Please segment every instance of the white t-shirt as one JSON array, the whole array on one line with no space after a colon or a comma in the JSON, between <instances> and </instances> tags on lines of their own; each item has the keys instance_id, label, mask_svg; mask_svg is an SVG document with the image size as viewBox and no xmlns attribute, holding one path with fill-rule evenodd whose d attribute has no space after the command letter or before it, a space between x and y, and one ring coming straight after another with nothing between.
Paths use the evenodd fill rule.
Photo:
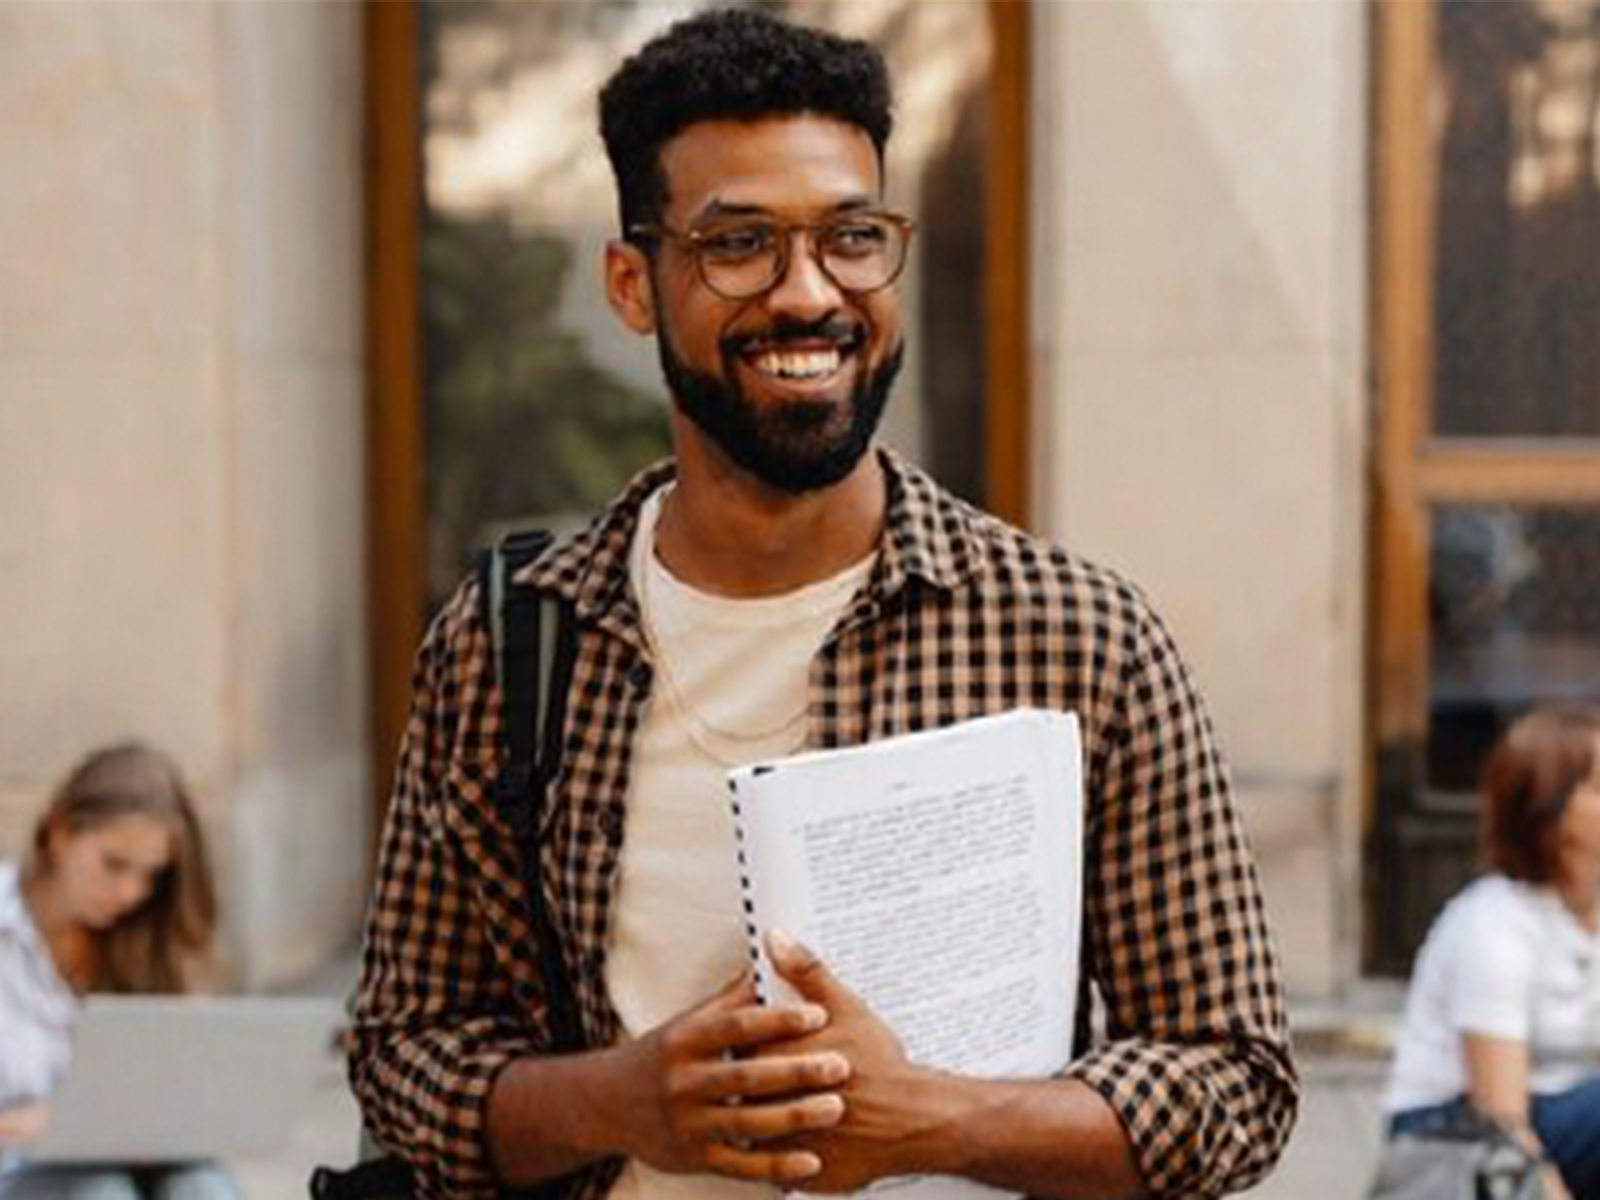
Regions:
<instances>
[{"instance_id":1,"label":"white t-shirt","mask_svg":"<svg viewBox=\"0 0 1600 1200\"><path fill-rule=\"evenodd\" d=\"M23 900L18 866L12 861L0 861L0 1109L47 1098L65 1075L71 1058L71 1033L80 1008L78 999L57 971L53 959ZM0 1175L17 1164L19 1156L0 1150Z\"/></svg>"},{"instance_id":2,"label":"white t-shirt","mask_svg":"<svg viewBox=\"0 0 1600 1200\"><path fill-rule=\"evenodd\" d=\"M1472 883L1448 903L1428 934L1416 962L1383 1107L1389 1114L1463 1097L1467 1089L1463 1036L1469 1033L1525 1042L1530 1050L1530 1091L1542 1095L1565 1090L1600 1071L1600 934L1584 929L1551 889L1490 875Z\"/></svg>"},{"instance_id":3,"label":"white t-shirt","mask_svg":"<svg viewBox=\"0 0 1600 1200\"><path fill-rule=\"evenodd\" d=\"M630 570L655 659L656 679L637 739L606 969L608 990L627 1036L637 1036L696 1004L732 980L748 962L726 772L734 766L793 753L805 742L810 663L874 565L872 556L833 577L780 596L738 601L701 592L672 577L653 552L664 488L645 502L630 559ZM772 1188L717 1177L664 1175L631 1161L611 1193L612 1200L716 1200L773 1195Z\"/></svg>"}]
</instances>

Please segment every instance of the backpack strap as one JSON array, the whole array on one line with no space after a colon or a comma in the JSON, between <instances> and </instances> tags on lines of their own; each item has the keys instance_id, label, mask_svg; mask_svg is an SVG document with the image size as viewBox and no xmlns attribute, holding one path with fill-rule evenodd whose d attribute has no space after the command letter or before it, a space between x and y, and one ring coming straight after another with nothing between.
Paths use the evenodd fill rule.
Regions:
<instances>
[{"instance_id":1,"label":"backpack strap","mask_svg":"<svg viewBox=\"0 0 1600 1200\"><path fill-rule=\"evenodd\" d=\"M558 595L515 583L514 576L542 553L554 539L547 530L532 530L509 533L479 559L479 582L494 650L495 674L501 686L502 765L495 792L496 806L515 836L521 855L546 997L554 1051L580 1050L584 1044L575 998L565 967L539 869L544 798L561 762L566 699L576 653L576 623L569 603Z\"/></svg>"},{"instance_id":2,"label":"backpack strap","mask_svg":"<svg viewBox=\"0 0 1600 1200\"><path fill-rule=\"evenodd\" d=\"M543 799L532 795L532 785L540 769L544 742L539 733L544 727L555 662L551 649L559 616L557 599L512 583L514 575L539 555L552 539L546 530L511 532L488 550L481 568L480 591L487 606L486 617L494 653L495 676L502 692L501 729L503 764L497 787L497 804L521 842L528 837L527 823L539 826L539 813L532 811Z\"/></svg>"},{"instance_id":3,"label":"backpack strap","mask_svg":"<svg viewBox=\"0 0 1600 1200\"><path fill-rule=\"evenodd\" d=\"M495 676L502 686L502 769L495 788L495 806L514 833L521 858L548 1009L553 1048L556 1053L584 1048L575 1000L547 905L539 868L543 799L561 763L566 697L576 656L577 632L571 605L559 596L514 583L514 575L537 558L554 540L548 530L513 531L480 555L475 567L483 623L490 633ZM363 1128L359 1164L343 1171L318 1166L308 1185L313 1200L409 1200L414 1196L412 1171L402 1159L386 1152ZM566 1194L562 1179L528 1189L499 1191L508 1200L558 1200Z\"/></svg>"},{"instance_id":4,"label":"backpack strap","mask_svg":"<svg viewBox=\"0 0 1600 1200\"><path fill-rule=\"evenodd\" d=\"M308 1186L311 1200L409 1200L413 1195L413 1178L409 1167L399 1157L387 1156L363 1161L343 1171L319 1165L313 1170Z\"/></svg>"}]
</instances>

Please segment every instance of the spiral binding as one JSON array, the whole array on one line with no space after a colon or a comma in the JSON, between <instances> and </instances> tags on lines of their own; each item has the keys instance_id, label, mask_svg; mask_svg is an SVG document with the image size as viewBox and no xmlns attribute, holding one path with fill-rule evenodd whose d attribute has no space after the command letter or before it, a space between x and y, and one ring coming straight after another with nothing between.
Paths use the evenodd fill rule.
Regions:
<instances>
[{"instance_id":1,"label":"spiral binding","mask_svg":"<svg viewBox=\"0 0 1600 1200\"><path fill-rule=\"evenodd\" d=\"M728 782L736 839L736 850L739 867L739 880L747 941L747 950L756 973L758 997L764 1004L767 1000L761 967L759 928L756 919L754 892L745 845L746 840L742 807L736 780L730 778Z\"/></svg>"}]
</instances>

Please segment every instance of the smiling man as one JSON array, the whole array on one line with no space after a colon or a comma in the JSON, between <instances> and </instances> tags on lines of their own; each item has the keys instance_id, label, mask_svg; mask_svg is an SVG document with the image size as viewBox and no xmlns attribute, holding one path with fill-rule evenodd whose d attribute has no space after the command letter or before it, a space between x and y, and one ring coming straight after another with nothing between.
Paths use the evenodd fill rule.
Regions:
<instances>
[{"instance_id":1,"label":"smiling man","mask_svg":"<svg viewBox=\"0 0 1600 1200\"><path fill-rule=\"evenodd\" d=\"M644 1200L772 1195L774 1186L836 1193L906 1173L951 1174L1042 1197L1213 1196L1257 1179L1278 1156L1297 1105L1278 977L1253 868L1204 707L1168 633L1133 585L961 503L872 440L904 354L897 283L915 225L883 204L891 93L882 58L869 46L747 12L716 12L679 23L622 65L601 96L602 128L620 195L620 235L605 255L607 297L628 330L655 338L672 401L673 460L643 473L589 528L549 549L519 580L570 600L579 630L559 768L547 797L540 855L585 1047L554 1053L546 989L527 918L521 860L490 795L499 764L500 699L475 584L466 583L428 631L379 870L353 1038L352 1078L373 1131L413 1164L424 1196L495 1196L497 1188L551 1181L567 1196ZM915 1067L886 1027L802 946L773 948L804 1003L761 1007L748 976L725 771L808 747L846 745L1022 705L1075 711L1083 727L1087 799L1084 971L1105 1019L1059 1080L973 1080Z\"/></svg>"}]
</instances>

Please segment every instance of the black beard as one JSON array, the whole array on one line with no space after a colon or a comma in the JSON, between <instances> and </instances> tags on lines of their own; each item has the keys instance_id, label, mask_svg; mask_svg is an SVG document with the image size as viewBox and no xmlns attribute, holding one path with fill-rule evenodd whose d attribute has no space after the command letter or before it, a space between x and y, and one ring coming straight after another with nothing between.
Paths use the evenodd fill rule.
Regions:
<instances>
[{"instance_id":1,"label":"black beard","mask_svg":"<svg viewBox=\"0 0 1600 1200\"><path fill-rule=\"evenodd\" d=\"M735 381L736 344L751 338L725 339L722 349L724 375L720 379L693 371L676 356L664 327L657 336L658 355L666 382L679 409L736 465L773 490L800 495L835 485L849 475L870 448L904 357L904 341L897 342L880 365L859 377L850 392L848 419L842 428L829 428L836 406L827 402L790 401L763 412ZM836 319L801 328L789 324L769 335L771 340L822 338L843 342ZM856 345L864 345L864 338L856 336Z\"/></svg>"}]
</instances>

